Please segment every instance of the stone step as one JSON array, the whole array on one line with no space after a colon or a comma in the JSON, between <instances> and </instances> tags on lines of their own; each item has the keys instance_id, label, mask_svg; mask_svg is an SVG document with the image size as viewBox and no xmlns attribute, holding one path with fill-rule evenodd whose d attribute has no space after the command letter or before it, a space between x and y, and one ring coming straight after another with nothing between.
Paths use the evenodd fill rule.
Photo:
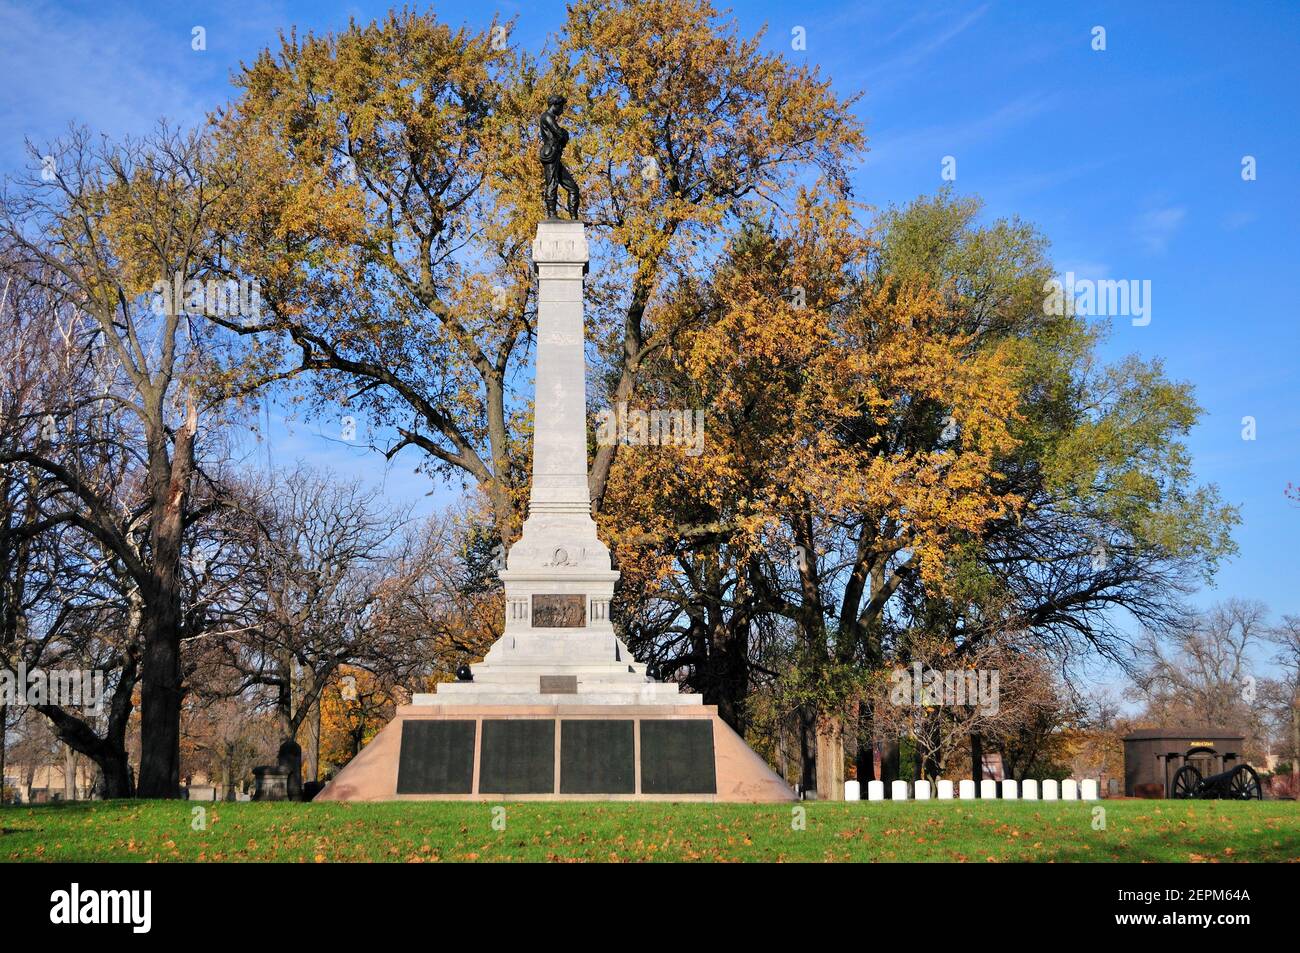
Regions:
<instances>
[{"instance_id":1,"label":"stone step","mask_svg":"<svg viewBox=\"0 0 1300 953\"><path fill-rule=\"evenodd\" d=\"M681 693L677 684L640 681L627 682L593 679L588 681L578 680L576 694L584 694L592 692L612 692L675 695ZM482 692L509 693L525 694L540 691L540 680L530 679L515 681L483 682L465 682L445 683L438 686L438 693L443 695L458 694L472 694Z\"/></svg>"},{"instance_id":2,"label":"stone step","mask_svg":"<svg viewBox=\"0 0 1300 953\"><path fill-rule=\"evenodd\" d=\"M695 706L703 704L702 694L679 694L668 696L638 692L602 692L571 694L515 693L492 690L470 694L434 694L420 693L413 696L412 705L450 705L470 707L477 706L506 705L514 706L529 705L543 706L634 705Z\"/></svg>"},{"instance_id":3,"label":"stone step","mask_svg":"<svg viewBox=\"0 0 1300 953\"><path fill-rule=\"evenodd\" d=\"M575 676L579 678L601 678L619 681L645 681L647 677L644 665L635 667L602 665L518 665L490 664L471 666L475 682L490 682L535 679L548 675Z\"/></svg>"}]
</instances>

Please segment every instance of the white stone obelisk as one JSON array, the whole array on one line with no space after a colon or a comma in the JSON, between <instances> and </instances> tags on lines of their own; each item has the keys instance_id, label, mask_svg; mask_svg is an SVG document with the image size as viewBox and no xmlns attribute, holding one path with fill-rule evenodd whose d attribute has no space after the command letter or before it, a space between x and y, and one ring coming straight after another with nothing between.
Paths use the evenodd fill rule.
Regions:
<instances>
[{"instance_id":1,"label":"white stone obelisk","mask_svg":"<svg viewBox=\"0 0 1300 953\"><path fill-rule=\"evenodd\" d=\"M535 526L544 514L579 518L573 524L596 535L590 514L587 463L585 374L584 277L587 272L589 257L584 224L578 221L557 220L542 222L532 246L534 267L538 278L538 315L533 460L528 522Z\"/></svg>"},{"instance_id":2,"label":"white stone obelisk","mask_svg":"<svg viewBox=\"0 0 1300 953\"><path fill-rule=\"evenodd\" d=\"M533 263L539 280L535 412L529 513L501 575L507 590L507 633L542 628L587 629L587 634L611 633L608 608L617 576L608 549L598 538L588 491L583 287L589 254L581 221L548 220L541 223L533 243ZM581 620L573 596L582 595Z\"/></svg>"},{"instance_id":3,"label":"white stone obelisk","mask_svg":"<svg viewBox=\"0 0 1300 953\"><path fill-rule=\"evenodd\" d=\"M676 684L653 681L615 635L608 613L618 572L612 569L610 551L598 538L591 510L588 479L583 287L589 256L584 225L579 221L551 219L541 222L531 250L538 281L538 310L535 413L530 508L518 541L509 550L506 569L500 573L505 589L505 632L473 670L473 681L442 684L435 695L416 696L415 704L702 704L699 694L680 694Z\"/></svg>"}]
</instances>

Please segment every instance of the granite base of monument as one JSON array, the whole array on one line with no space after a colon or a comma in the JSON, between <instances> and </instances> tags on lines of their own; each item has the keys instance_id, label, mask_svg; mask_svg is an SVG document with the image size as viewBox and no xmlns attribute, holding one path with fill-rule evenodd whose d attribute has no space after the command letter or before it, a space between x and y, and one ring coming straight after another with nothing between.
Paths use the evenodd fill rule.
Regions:
<instances>
[{"instance_id":1,"label":"granite base of monument","mask_svg":"<svg viewBox=\"0 0 1300 953\"><path fill-rule=\"evenodd\" d=\"M396 717L315 799L321 801L454 800L486 801L533 800L624 800L768 803L794 801L792 789L717 715L716 706L567 705L410 705L399 708Z\"/></svg>"}]
</instances>

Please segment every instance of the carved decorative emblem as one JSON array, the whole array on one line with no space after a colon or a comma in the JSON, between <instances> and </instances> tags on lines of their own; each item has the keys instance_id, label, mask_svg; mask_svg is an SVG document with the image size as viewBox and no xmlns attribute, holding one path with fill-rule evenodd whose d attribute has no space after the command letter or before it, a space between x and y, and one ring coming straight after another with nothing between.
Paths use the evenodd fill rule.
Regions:
<instances>
[{"instance_id":1,"label":"carved decorative emblem","mask_svg":"<svg viewBox=\"0 0 1300 953\"><path fill-rule=\"evenodd\" d=\"M580 548L573 555L564 547L556 547L552 552L549 560L542 564L547 567L553 567L578 566L585 555L585 548Z\"/></svg>"}]
</instances>

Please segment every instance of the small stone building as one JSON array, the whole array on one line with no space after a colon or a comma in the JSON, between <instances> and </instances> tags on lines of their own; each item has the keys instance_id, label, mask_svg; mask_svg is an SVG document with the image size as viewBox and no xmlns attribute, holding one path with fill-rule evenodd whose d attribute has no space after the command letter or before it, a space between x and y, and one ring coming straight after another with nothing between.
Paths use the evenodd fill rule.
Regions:
<instances>
[{"instance_id":1,"label":"small stone building","mask_svg":"<svg viewBox=\"0 0 1300 953\"><path fill-rule=\"evenodd\" d=\"M1125 770L1125 796L1135 797L1137 785L1154 784L1161 786L1164 796L1168 798L1175 772L1185 764L1193 764L1204 777L1223 772L1244 761L1242 754L1244 736L1213 729L1139 729L1123 738Z\"/></svg>"}]
</instances>

